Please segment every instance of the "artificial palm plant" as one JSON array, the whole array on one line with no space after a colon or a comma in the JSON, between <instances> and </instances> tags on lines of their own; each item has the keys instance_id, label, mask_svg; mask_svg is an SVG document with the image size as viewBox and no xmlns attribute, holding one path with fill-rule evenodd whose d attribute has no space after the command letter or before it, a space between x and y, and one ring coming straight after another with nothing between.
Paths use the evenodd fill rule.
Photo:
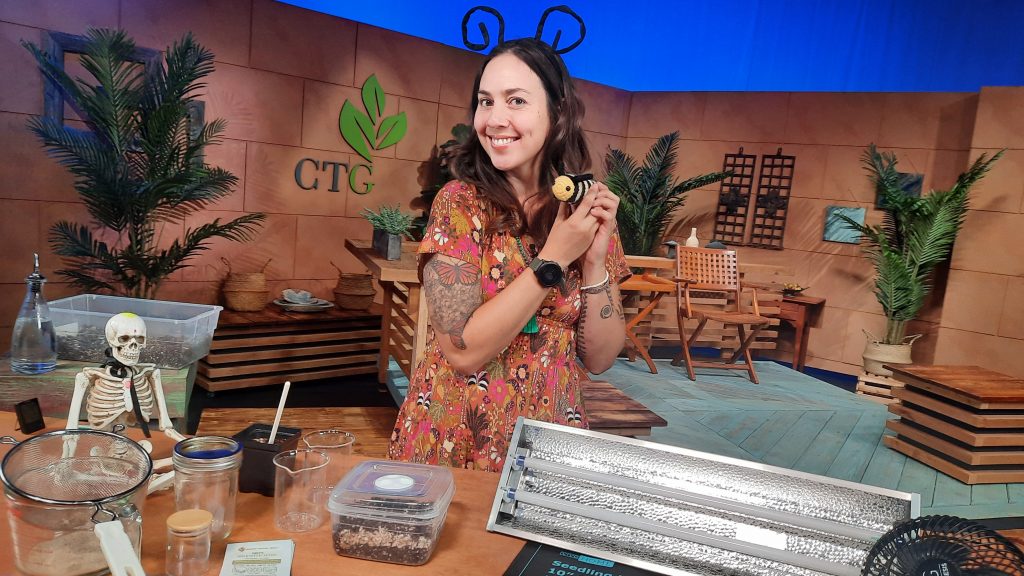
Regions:
<instances>
[{"instance_id":1,"label":"artificial palm plant","mask_svg":"<svg viewBox=\"0 0 1024 576\"><path fill-rule=\"evenodd\" d=\"M880 225L868 225L857 222L844 215L836 214L848 227L859 232L865 242L864 249L875 266L876 274L874 292L887 320L886 331L881 344L896 345L905 343L907 322L916 318L932 288L932 278L935 267L949 258L953 244L962 226L969 204L969 193L973 185L983 177L1004 151L999 152L989 158L984 154L977 158L967 171L963 172L949 190L935 190L919 197L907 194L900 188L896 154L889 152L879 152L872 143L862 156L862 162L881 200L883 219Z\"/></svg>"},{"instance_id":2,"label":"artificial palm plant","mask_svg":"<svg viewBox=\"0 0 1024 576\"><path fill-rule=\"evenodd\" d=\"M639 166L633 158L618 149L611 149L606 156L606 184L620 199L617 216L618 230L626 254L646 256L654 255L655 249L660 245L666 230L672 223L675 211L684 204L687 192L724 179L729 176L730 172L716 172L703 174L680 181L673 176L677 155L679 132L673 132L659 138L646 155L643 166Z\"/></svg>"},{"instance_id":3,"label":"artificial palm plant","mask_svg":"<svg viewBox=\"0 0 1024 576\"><path fill-rule=\"evenodd\" d=\"M89 30L80 63L98 84L70 77L34 44L24 43L35 57L42 73L57 86L86 123L87 131L61 125L59 120L34 116L27 125L51 155L74 175L76 189L94 221L95 227L61 220L51 228L49 239L55 253L63 258L68 268L57 271L77 288L90 292L107 292L152 299L162 280L177 270L187 266L186 261L208 247L208 241L217 236L238 242L250 239L266 216L260 213L248 214L227 222L217 220L184 230L184 237L161 243L157 232L164 223L177 223L231 193L238 179L229 172L202 162L204 147L218 142L226 124L221 118L204 124L190 137L189 106L204 87L203 79L213 71L213 54L197 43L189 33L165 51L164 64L148 70L130 59L136 45L123 31ZM103 228L116 232L117 240L109 243L99 238Z\"/></svg>"}]
</instances>

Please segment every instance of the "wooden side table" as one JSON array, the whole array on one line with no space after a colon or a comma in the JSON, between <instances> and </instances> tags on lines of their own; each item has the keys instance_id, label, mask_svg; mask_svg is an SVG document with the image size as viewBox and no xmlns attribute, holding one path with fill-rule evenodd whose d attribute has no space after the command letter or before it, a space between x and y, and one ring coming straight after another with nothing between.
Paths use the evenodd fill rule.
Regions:
<instances>
[{"instance_id":1,"label":"wooden side table","mask_svg":"<svg viewBox=\"0 0 1024 576\"><path fill-rule=\"evenodd\" d=\"M1024 380L1015 378L975 366L886 365L893 371L893 377L904 383L904 387L892 390L899 403L889 404L889 411L901 418L887 421L886 426L898 435L883 437L887 446L967 484L1008 483L1024 482Z\"/></svg>"},{"instance_id":2,"label":"wooden side table","mask_svg":"<svg viewBox=\"0 0 1024 576\"><path fill-rule=\"evenodd\" d=\"M389 358L394 358L407 378L411 378L411 373L422 356L426 341L429 322L426 299L422 297L418 273L418 257L416 243L404 243L400 260L386 260L377 254L369 241L346 239L345 246L373 275L381 285L383 293L383 303L381 323L380 354L377 366L378 379L379 383L386 383Z\"/></svg>"},{"instance_id":3,"label":"wooden side table","mask_svg":"<svg viewBox=\"0 0 1024 576\"><path fill-rule=\"evenodd\" d=\"M812 325L817 324L826 301L826 298L800 295L783 297L778 317L792 325L795 331L794 353L792 365L794 369L803 373L805 366L810 329Z\"/></svg>"}]
</instances>

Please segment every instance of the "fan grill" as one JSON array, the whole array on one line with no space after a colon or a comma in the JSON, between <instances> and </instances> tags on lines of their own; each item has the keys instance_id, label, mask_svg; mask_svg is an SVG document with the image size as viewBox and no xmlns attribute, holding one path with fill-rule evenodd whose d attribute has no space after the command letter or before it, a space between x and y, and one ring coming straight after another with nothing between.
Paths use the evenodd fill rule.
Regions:
<instances>
[{"instance_id":1,"label":"fan grill","mask_svg":"<svg viewBox=\"0 0 1024 576\"><path fill-rule=\"evenodd\" d=\"M941 574L951 576L1024 576L1024 554L1009 540L977 523L951 516L927 516L902 523L882 537L868 554L862 576L918 576L930 574Z\"/></svg>"}]
</instances>

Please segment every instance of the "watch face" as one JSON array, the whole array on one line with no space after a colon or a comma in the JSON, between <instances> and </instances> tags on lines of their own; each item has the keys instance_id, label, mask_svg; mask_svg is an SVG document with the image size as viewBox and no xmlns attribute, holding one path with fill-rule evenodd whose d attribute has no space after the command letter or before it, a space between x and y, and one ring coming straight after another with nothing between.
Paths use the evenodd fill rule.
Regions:
<instances>
[{"instance_id":1,"label":"watch face","mask_svg":"<svg viewBox=\"0 0 1024 576\"><path fill-rule=\"evenodd\" d=\"M544 262L538 266L536 271L538 278L543 287L552 287L558 284L562 279L562 269L556 262Z\"/></svg>"}]
</instances>

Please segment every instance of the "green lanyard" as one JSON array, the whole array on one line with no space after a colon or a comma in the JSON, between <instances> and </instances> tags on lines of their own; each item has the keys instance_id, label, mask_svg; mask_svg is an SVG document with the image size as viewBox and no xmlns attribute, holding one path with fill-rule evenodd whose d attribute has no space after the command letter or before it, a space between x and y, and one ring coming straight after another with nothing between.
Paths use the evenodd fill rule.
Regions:
<instances>
[{"instance_id":1,"label":"green lanyard","mask_svg":"<svg viewBox=\"0 0 1024 576\"><path fill-rule=\"evenodd\" d=\"M536 313L531 316L527 324L522 328L521 332L525 334L534 334L539 332L539 327ZM515 236L515 240L517 245L524 260L524 264L528 267L531 259L528 253L524 247L519 236Z\"/></svg>"}]
</instances>

